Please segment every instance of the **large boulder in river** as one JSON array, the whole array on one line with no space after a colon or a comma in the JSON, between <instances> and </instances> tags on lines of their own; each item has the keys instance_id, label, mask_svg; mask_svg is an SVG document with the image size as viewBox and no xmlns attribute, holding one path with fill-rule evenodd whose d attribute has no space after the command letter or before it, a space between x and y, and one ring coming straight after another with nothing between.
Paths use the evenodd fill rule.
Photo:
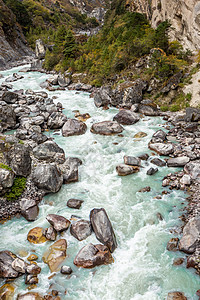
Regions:
<instances>
[{"instance_id":1,"label":"large boulder in river","mask_svg":"<svg viewBox=\"0 0 200 300\"><path fill-rule=\"evenodd\" d=\"M64 150L60 147L53 141L47 141L37 146L33 149L33 154L38 160L43 161L52 162L56 162L61 164L64 163L65 159L65 154Z\"/></svg>"},{"instance_id":2,"label":"large boulder in river","mask_svg":"<svg viewBox=\"0 0 200 300\"><path fill-rule=\"evenodd\" d=\"M109 105L111 100L112 91L111 87L107 86L102 86L101 88L96 91L98 92L95 92L94 97L94 102L97 107L100 107Z\"/></svg>"},{"instance_id":3,"label":"large boulder in river","mask_svg":"<svg viewBox=\"0 0 200 300\"><path fill-rule=\"evenodd\" d=\"M21 176L27 177L31 172L31 164L32 160L30 154L30 146L25 145L21 144L16 144L9 152L9 156L8 158L10 167L11 167L13 171L16 175Z\"/></svg>"},{"instance_id":4,"label":"large boulder in river","mask_svg":"<svg viewBox=\"0 0 200 300\"><path fill-rule=\"evenodd\" d=\"M56 272L59 270L60 264L64 261L66 257L67 243L65 239L61 239L57 241L43 254L43 261L48 265L51 272Z\"/></svg>"},{"instance_id":5,"label":"large boulder in river","mask_svg":"<svg viewBox=\"0 0 200 300\"><path fill-rule=\"evenodd\" d=\"M53 129L58 129L62 128L62 127L67 120L67 118L63 113L59 112L53 112L48 118L47 124L48 128Z\"/></svg>"},{"instance_id":6,"label":"large boulder in river","mask_svg":"<svg viewBox=\"0 0 200 300\"><path fill-rule=\"evenodd\" d=\"M148 100L145 100L141 101L141 102L139 106L138 112L146 116L157 116L159 115L159 111L158 110L157 105L150 100L146 99Z\"/></svg>"},{"instance_id":7,"label":"large boulder in river","mask_svg":"<svg viewBox=\"0 0 200 300\"><path fill-rule=\"evenodd\" d=\"M162 143L149 143L149 148L154 151L158 153L160 155L167 156L172 153L174 152L174 145L169 143L168 144Z\"/></svg>"},{"instance_id":8,"label":"large boulder in river","mask_svg":"<svg viewBox=\"0 0 200 300\"><path fill-rule=\"evenodd\" d=\"M16 125L16 115L14 111L14 110L11 105L9 105L5 102L4 101L0 101L0 121L1 119L0 126L0 132L1 130L3 131L9 129L13 129Z\"/></svg>"},{"instance_id":9,"label":"large boulder in river","mask_svg":"<svg viewBox=\"0 0 200 300\"><path fill-rule=\"evenodd\" d=\"M186 165L190 160L187 156L180 156L182 157L170 158L167 162L167 166L170 167L182 167Z\"/></svg>"},{"instance_id":10,"label":"large boulder in river","mask_svg":"<svg viewBox=\"0 0 200 300\"><path fill-rule=\"evenodd\" d=\"M180 250L186 253L194 253L197 247L199 247L200 243L199 239L200 231L200 218L196 217L190 219L188 223L185 226L183 230L183 235L179 243L179 250Z\"/></svg>"},{"instance_id":11,"label":"large boulder in river","mask_svg":"<svg viewBox=\"0 0 200 300\"><path fill-rule=\"evenodd\" d=\"M43 190L48 193L48 192L52 192L54 193L59 191L62 185L63 181L63 176L60 170L55 164L38 164L33 170L32 174L32 178L33 182L38 188Z\"/></svg>"},{"instance_id":12,"label":"large boulder in river","mask_svg":"<svg viewBox=\"0 0 200 300\"><path fill-rule=\"evenodd\" d=\"M140 158L131 156L126 156L125 154L124 158L124 162L126 165L137 166L141 166L141 160Z\"/></svg>"},{"instance_id":13,"label":"large boulder in river","mask_svg":"<svg viewBox=\"0 0 200 300\"><path fill-rule=\"evenodd\" d=\"M92 230L91 223L89 221L80 219L82 220L80 220L72 224L70 228L70 232L74 237L80 241L84 240L85 239L92 234Z\"/></svg>"},{"instance_id":14,"label":"large boulder in river","mask_svg":"<svg viewBox=\"0 0 200 300\"><path fill-rule=\"evenodd\" d=\"M111 263L114 261L108 247L98 244L100 245L94 245L90 243L82 248L77 255L74 260L74 264L78 267L87 268L92 268L96 266L102 265L106 265Z\"/></svg>"},{"instance_id":15,"label":"large boulder in river","mask_svg":"<svg viewBox=\"0 0 200 300\"><path fill-rule=\"evenodd\" d=\"M78 181L78 168L82 163L82 161L78 158L72 157L68 157L64 163L65 164L60 165L60 168L63 175L63 182L64 184L72 182L74 182Z\"/></svg>"},{"instance_id":16,"label":"large boulder in river","mask_svg":"<svg viewBox=\"0 0 200 300\"><path fill-rule=\"evenodd\" d=\"M166 140L166 134L167 136L166 132L165 132L161 129L157 130L153 135L151 141L151 143L159 143L159 142L161 143Z\"/></svg>"},{"instance_id":17,"label":"large boulder in river","mask_svg":"<svg viewBox=\"0 0 200 300\"><path fill-rule=\"evenodd\" d=\"M139 115L138 115L134 112L130 110L127 110L123 109L125 110L120 110L117 115L114 116L113 120L118 122L119 123L123 125L130 125L134 124L140 120Z\"/></svg>"},{"instance_id":18,"label":"large boulder in river","mask_svg":"<svg viewBox=\"0 0 200 300\"><path fill-rule=\"evenodd\" d=\"M187 299L182 292L179 292L175 291L177 292L172 292L168 293L167 300L187 300Z\"/></svg>"},{"instance_id":19,"label":"large boulder in river","mask_svg":"<svg viewBox=\"0 0 200 300\"><path fill-rule=\"evenodd\" d=\"M67 121L62 128L62 135L65 137L76 135L81 135L85 133L87 129L87 125L83 122L76 119L68 119Z\"/></svg>"},{"instance_id":20,"label":"large boulder in river","mask_svg":"<svg viewBox=\"0 0 200 300\"><path fill-rule=\"evenodd\" d=\"M90 213L90 219L92 226L93 229L98 240L102 243L108 247L111 252L115 252L114 251L117 247L117 243L114 231L112 225L104 208L99 208L101 209L93 209Z\"/></svg>"},{"instance_id":21,"label":"large boulder in river","mask_svg":"<svg viewBox=\"0 0 200 300\"><path fill-rule=\"evenodd\" d=\"M58 77L58 83L60 87L65 87L70 86L68 85L72 82L71 81L70 77L67 77L63 74L59 74Z\"/></svg>"},{"instance_id":22,"label":"large boulder in river","mask_svg":"<svg viewBox=\"0 0 200 300\"><path fill-rule=\"evenodd\" d=\"M0 251L0 278L15 278L19 276L19 272L13 269L12 265L13 261L18 257L16 255L9 251L5 250L6 251Z\"/></svg>"},{"instance_id":23,"label":"large boulder in river","mask_svg":"<svg viewBox=\"0 0 200 300\"><path fill-rule=\"evenodd\" d=\"M117 134L121 133L124 129L118 122L114 121L104 121L102 122L96 123L92 125L91 130L91 132L95 134L106 135L110 135Z\"/></svg>"},{"instance_id":24,"label":"large boulder in river","mask_svg":"<svg viewBox=\"0 0 200 300\"><path fill-rule=\"evenodd\" d=\"M47 220L53 227L57 232L61 232L68 229L70 225L70 221L64 217L59 215L53 214L48 214L46 218Z\"/></svg>"}]
</instances>

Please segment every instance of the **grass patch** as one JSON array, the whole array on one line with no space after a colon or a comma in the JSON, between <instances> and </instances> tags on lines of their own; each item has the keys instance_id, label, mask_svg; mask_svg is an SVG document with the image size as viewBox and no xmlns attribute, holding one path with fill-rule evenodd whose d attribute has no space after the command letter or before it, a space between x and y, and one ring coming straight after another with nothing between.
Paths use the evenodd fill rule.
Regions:
<instances>
[{"instance_id":1,"label":"grass patch","mask_svg":"<svg viewBox=\"0 0 200 300\"><path fill-rule=\"evenodd\" d=\"M8 201L12 201L16 200L20 197L24 190L26 186L26 180L28 180L24 177L21 177L17 176L14 180L13 186L11 188L10 192L6 193L5 196Z\"/></svg>"}]
</instances>

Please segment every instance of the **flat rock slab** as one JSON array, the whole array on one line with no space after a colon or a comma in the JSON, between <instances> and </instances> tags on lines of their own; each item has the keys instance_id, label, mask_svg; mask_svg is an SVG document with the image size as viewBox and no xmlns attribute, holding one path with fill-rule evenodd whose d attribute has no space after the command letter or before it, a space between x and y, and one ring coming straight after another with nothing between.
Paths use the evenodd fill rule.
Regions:
<instances>
[{"instance_id":1,"label":"flat rock slab","mask_svg":"<svg viewBox=\"0 0 200 300\"><path fill-rule=\"evenodd\" d=\"M91 130L92 133L96 134L105 135L109 135L118 134L122 132L123 132L124 129L118 122L114 121L105 121L97 123L96 123L92 125Z\"/></svg>"},{"instance_id":2,"label":"flat rock slab","mask_svg":"<svg viewBox=\"0 0 200 300\"><path fill-rule=\"evenodd\" d=\"M150 161L150 162L160 167L162 167L166 166L166 162L162 160L159 158L155 158Z\"/></svg>"},{"instance_id":3,"label":"flat rock slab","mask_svg":"<svg viewBox=\"0 0 200 300\"><path fill-rule=\"evenodd\" d=\"M46 251L43 256L43 260L49 267L51 272L57 272L61 263L65 260L66 257L67 243L65 239L61 239L57 241L51 246L50 246L49 250Z\"/></svg>"},{"instance_id":4,"label":"flat rock slab","mask_svg":"<svg viewBox=\"0 0 200 300\"><path fill-rule=\"evenodd\" d=\"M160 155L166 156L173 153L174 152L174 148L173 144L157 143L149 143L149 148L154 151L158 153Z\"/></svg>"},{"instance_id":5,"label":"flat rock slab","mask_svg":"<svg viewBox=\"0 0 200 300\"><path fill-rule=\"evenodd\" d=\"M87 268L92 268L96 266L102 265L106 265L111 263L114 261L108 247L107 247L103 245L98 245L88 244L81 249L77 255L74 260L74 264L78 267Z\"/></svg>"},{"instance_id":6,"label":"flat rock slab","mask_svg":"<svg viewBox=\"0 0 200 300\"><path fill-rule=\"evenodd\" d=\"M167 166L170 167L182 167L186 165L190 160L189 157L185 156L180 156L182 157L170 158L167 162Z\"/></svg>"}]
</instances>

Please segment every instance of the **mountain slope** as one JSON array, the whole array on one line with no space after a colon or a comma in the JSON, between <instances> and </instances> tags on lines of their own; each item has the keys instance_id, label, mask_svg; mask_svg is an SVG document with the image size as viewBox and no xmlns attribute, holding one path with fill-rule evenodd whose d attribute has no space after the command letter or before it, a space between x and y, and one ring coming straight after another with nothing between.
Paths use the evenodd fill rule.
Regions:
<instances>
[{"instance_id":1,"label":"mountain slope","mask_svg":"<svg viewBox=\"0 0 200 300\"><path fill-rule=\"evenodd\" d=\"M24 36L21 28L19 24L17 24L15 15L12 12L4 3L2 0L0 0L0 46L1 44L0 51L0 68L4 68L9 65L8 64L8 63L22 59L22 57L27 56L32 54L32 51L28 48L27 43Z\"/></svg>"}]
</instances>

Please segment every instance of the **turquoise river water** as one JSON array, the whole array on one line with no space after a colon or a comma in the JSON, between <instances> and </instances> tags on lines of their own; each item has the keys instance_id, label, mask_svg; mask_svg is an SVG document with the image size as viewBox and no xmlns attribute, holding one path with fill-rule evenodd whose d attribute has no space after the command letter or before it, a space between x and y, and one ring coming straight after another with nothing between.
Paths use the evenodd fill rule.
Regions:
<instances>
[{"instance_id":1,"label":"turquoise river water","mask_svg":"<svg viewBox=\"0 0 200 300\"><path fill-rule=\"evenodd\" d=\"M79 182L63 185L58 193L45 196L40 205L40 211L38 219L31 223L22 218L14 218L0 226L0 250L9 250L17 254L22 250L28 251L28 255L35 253L39 256L38 264L42 269L37 288L33 290L42 294L49 293L49 288L59 290L61 299L102 300L162 300L166 299L168 292L178 290L184 292L188 299L199 299L195 294L200 287L199 277L191 269L187 270L184 266L173 266L173 259L186 256L182 253L166 251L166 245L169 239L173 237L170 230L182 224L179 217L182 213L186 204L185 200L186 196L182 191L172 191L166 195L162 195L162 178L167 174L176 170L165 167L159 168L159 172L153 176L145 175L151 163L143 163L143 167L139 173L123 177L118 176L115 169L117 164L122 163L124 155L136 156L143 153L152 154L148 147L148 143L153 133L164 126L164 121L158 117L144 117L134 125L124 127L123 137L115 136L101 136L92 134L89 129L93 123L105 120L111 120L118 110L114 108L107 110L97 109L87 92L65 91L48 92L50 97L57 96L55 102L60 101L64 108L64 113L69 117L74 117L73 110L78 110L82 113L89 113L92 117L86 121L88 128L86 134L79 136L63 137L52 132L47 133L63 148L67 156L77 156L83 161L83 165L79 168ZM91 209L105 207L114 228L118 243L118 247L113 254L115 262L107 266L101 266L91 270L79 269L73 265L73 259L80 249L89 242L98 243L94 234L83 241L79 242L67 231L62 236L68 242L67 257L64 263L71 266L73 270L72 276L68 278L58 273L51 279L47 279L51 274L48 267L42 260L42 253L51 245L50 241L39 245L30 244L26 238L29 230L37 226L48 227L49 225L45 218L50 213L59 214L69 219L73 213L88 220ZM12 83L14 89L31 89L35 91L42 90L38 85L50 75L35 73L21 73L25 78ZM66 207L68 198L76 198L84 200L82 207L79 211ZM28 291L23 276L15 281L16 292ZM8 75L19 71L21 67L1 72L5 76L0 81L0 85ZM133 136L140 131L147 132L147 137L138 140ZM138 190L146 186L151 186L151 193L138 193ZM158 220L156 215L159 211L163 215L163 221ZM5 283L0 279L0 285ZM159 200L156 196L161 196Z\"/></svg>"}]
</instances>

